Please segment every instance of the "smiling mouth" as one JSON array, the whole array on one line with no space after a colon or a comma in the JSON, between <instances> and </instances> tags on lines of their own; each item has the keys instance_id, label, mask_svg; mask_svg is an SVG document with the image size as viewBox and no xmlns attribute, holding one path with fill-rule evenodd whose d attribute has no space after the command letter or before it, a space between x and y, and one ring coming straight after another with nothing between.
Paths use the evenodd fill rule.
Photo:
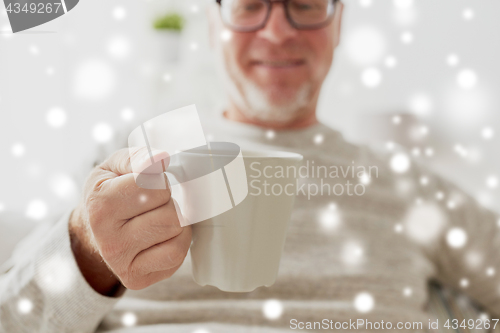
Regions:
<instances>
[{"instance_id":1,"label":"smiling mouth","mask_svg":"<svg viewBox=\"0 0 500 333\"><path fill-rule=\"evenodd\" d=\"M260 60L258 61L254 61L253 60L252 65L256 66L260 66L270 68L292 68L304 65L306 61L302 60Z\"/></svg>"}]
</instances>

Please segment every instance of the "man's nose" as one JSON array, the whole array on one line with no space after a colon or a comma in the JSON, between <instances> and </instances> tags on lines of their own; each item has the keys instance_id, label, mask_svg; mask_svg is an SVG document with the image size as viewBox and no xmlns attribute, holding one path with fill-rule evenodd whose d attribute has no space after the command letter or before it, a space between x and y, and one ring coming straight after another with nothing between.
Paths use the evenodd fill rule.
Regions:
<instances>
[{"instance_id":1,"label":"man's nose","mask_svg":"<svg viewBox=\"0 0 500 333\"><path fill-rule=\"evenodd\" d=\"M297 35L297 30L293 27L287 19L284 4L279 2L272 2L270 15L265 27L258 31L258 37L260 37L268 40L272 43L281 44Z\"/></svg>"}]
</instances>

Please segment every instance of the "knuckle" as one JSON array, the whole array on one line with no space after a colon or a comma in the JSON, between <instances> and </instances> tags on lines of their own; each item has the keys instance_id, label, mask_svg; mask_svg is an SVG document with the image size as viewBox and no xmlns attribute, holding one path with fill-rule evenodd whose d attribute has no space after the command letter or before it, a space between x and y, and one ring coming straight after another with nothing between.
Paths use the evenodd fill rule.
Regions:
<instances>
[{"instance_id":1,"label":"knuckle","mask_svg":"<svg viewBox=\"0 0 500 333\"><path fill-rule=\"evenodd\" d=\"M143 289L147 287L147 284L139 279L127 277L124 277L120 279L120 280L124 287L130 290L139 290Z\"/></svg>"},{"instance_id":2,"label":"knuckle","mask_svg":"<svg viewBox=\"0 0 500 333\"><path fill-rule=\"evenodd\" d=\"M147 148L145 147L135 147L130 149L126 148L122 149L123 152L128 152L129 156L129 158L133 159L138 157L142 157L143 155L147 154Z\"/></svg>"},{"instance_id":3,"label":"knuckle","mask_svg":"<svg viewBox=\"0 0 500 333\"><path fill-rule=\"evenodd\" d=\"M124 156L129 156L129 148L123 148L116 151L111 155L107 158L106 162L115 161L123 159Z\"/></svg>"},{"instance_id":4,"label":"knuckle","mask_svg":"<svg viewBox=\"0 0 500 333\"><path fill-rule=\"evenodd\" d=\"M167 217L169 224L170 227L178 231L177 235L181 233L183 229L180 224L177 209L175 206L174 200L169 200L166 205L166 212L165 216Z\"/></svg>"},{"instance_id":5,"label":"knuckle","mask_svg":"<svg viewBox=\"0 0 500 333\"><path fill-rule=\"evenodd\" d=\"M184 243L186 242L174 242L171 251L169 252L169 256L171 263L175 266L182 264L187 254L189 247L190 246Z\"/></svg>"},{"instance_id":6,"label":"knuckle","mask_svg":"<svg viewBox=\"0 0 500 333\"><path fill-rule=\"evenodd\" d=\"M161 202L168 203L172 202L171 201L171 192L169 188L166 189L168 190L159 190L159 195L161 199ZM174 210L175 212L175 209Z\"/></svg>"},{"instance_id":7,"label":"knuckle","mask_svg":"<svg viewBox=\"0 0 500 333\"><path fill-rule=\"evenodd\" d=\"M165 221L164 223L158 225L158 231L164 233L168 239L172 239L180 235L183 231L182 227L177 223L176 223L171 219L169 219L165 225Z\"/></svg>"},{"instance_id":8,"label":"knuckle","mask_svg":"<svg viewBox=\"0 0 500 333\"><path fill-rule=\"evenodd\" d=\"M93 195L91 195L85 200L85 204L86 210L88 216L90 227L94 228L101 224L107 214L107 206L104 201L104 200Z\"/></svg>"},{"instance_id":9,"label":"knuckle","mask_svg":"<svg viewBox=\"0 0 500 333\"><path fill-rule=\"evenodd\" d=\"M106 261L111 262L115 262L121 257L122 253L122 249L120 245L115 243L108 242L104 242L104 243L100 245L100 251L101 255Z\"/></svg>"}]
</instances>

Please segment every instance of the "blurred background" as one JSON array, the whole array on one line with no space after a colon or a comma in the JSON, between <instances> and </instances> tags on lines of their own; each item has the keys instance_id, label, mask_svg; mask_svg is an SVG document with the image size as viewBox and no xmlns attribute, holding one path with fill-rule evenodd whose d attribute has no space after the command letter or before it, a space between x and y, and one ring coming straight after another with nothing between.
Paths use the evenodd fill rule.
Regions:
<instances>
[{"instance_id":1,"label":"blurred background","mask_svg":"<svg viewBox=\"0 0 500 333\"><path fill-rule=\"evenodd\" d=\"M4 7L0 6L0 151L2 180L0 188L0 263L4 261L14 243L36 224L45 219L55 218L76 205L84 180L96 159L102 159L119 146L125 146L128 133L143 121L178 107L194 103L204 118L220 114L225 102L221 81L217 76L209 43L206 14L207 0L87 0L80 2L75 9L53 22L13 35ZM467 1L463 0L345 0L343 36L320 100L319 117L321 121L343 132L347 140L391 151L395 145L403 145L414 158L428 165L436 172L454 181L484 205L500 213L500 156L498 146L500 139L500 63L500 45L498 41L500 2L488 0Z\"/></svg>"}]
</instances>

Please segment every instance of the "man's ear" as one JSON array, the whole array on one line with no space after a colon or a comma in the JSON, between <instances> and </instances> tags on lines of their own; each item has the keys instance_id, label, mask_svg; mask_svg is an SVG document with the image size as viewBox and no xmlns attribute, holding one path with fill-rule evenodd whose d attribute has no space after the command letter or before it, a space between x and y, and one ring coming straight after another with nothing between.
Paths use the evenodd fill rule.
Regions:
<instances>
[{"instance_id":1,"label":"man's ear","mask_svg":"<svg viewBox=\"0 0 500 333\"><path fill-rule=\"evenodd\" d=\"M343 15L344 5L342 1L338 1L336 5L336 9L334 21L334 26L335 32L334 30L335 39L334 46L335 48L339 45L341 36L342 21Z\"/></svg>"},{"instance_id":2,"label":"man's ear","mask_svg":"<svg viewBox=\"0 0 500 333\"><path fill-rule=\"evenodd\" d=\"M217 24L218 16L219 14L217 9L217 5L212 4L207 7L206 12L208 20L209 38L210 48L214 49L216 45L215 43L216 41L215 37L217 29Z\"/></svg>"}]
</instances>

